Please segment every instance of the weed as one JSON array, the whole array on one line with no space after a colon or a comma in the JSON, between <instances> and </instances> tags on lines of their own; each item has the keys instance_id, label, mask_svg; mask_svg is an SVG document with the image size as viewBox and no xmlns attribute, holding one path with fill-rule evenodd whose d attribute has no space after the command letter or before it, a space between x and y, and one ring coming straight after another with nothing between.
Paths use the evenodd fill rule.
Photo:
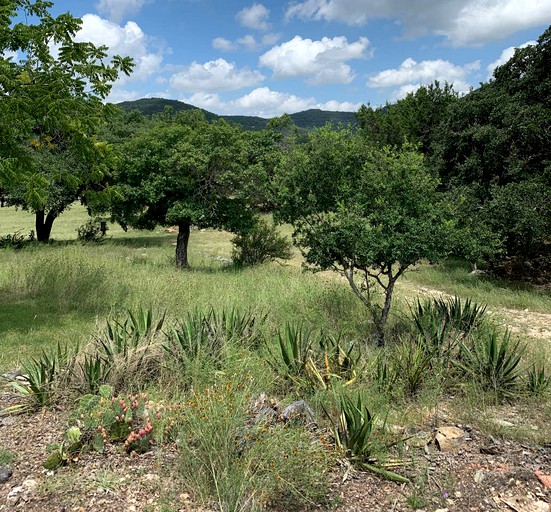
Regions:
<instances>
[{"instance_id":1,"label":"weed","mask_svg":"<svg viewBox=\"0 0 551 512\"><path fill-rule=\"evenodd\" d=\"M15 454L5 449L0 446L0 466L6 466L12 463L16 458Z\"/></svg>"}]
</instances>

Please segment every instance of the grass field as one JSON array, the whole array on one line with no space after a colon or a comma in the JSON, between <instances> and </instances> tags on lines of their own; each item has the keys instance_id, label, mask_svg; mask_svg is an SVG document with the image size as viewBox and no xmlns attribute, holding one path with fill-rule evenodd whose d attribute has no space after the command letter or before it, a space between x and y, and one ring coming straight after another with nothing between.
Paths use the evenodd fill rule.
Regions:
<instances>
[{"instance_id":1,"label":"grass field","mask_svg":"<svg viewBox=\"0 0 551 512\"><path fill-rule=\"evenodd\" d=\"M294 510L327 506L328 479L335 466L335 456L384 462L386 457L402 456L402 443L386 426L425 431L437 425L442 414L454 423L470 423L485 433L536 444L547 442L551 433L548 417L551 412L549 361L551 298L544 290L471 274L468 265L453 260L437 266L419 265L400 282L394 302L387 347L378 350L372 342L370 318L343 278L329 272L317 274L301 271L302 257L296 249L291 261L240 269L224 262L232 254L231 234L214 230L192 230L189 248L190 271L177 270L174 265L176 234L163 230L126 232L112 224L102 244L78 242L75 230L87 220L85 208L75 206L55 221L51 244L0 250L0 373L22 368L42 382L37 391L22 394L34 407L55 404L73 413L84 393L97 393L102 382L113 386L112 399L99 403L90 418L102 418L123 392L136 401L136 393L145 390L162 413L178 415L178 463L162 477L177 482L202 505L217 504L219 510L262 510L271 499L290 499ZM456 295L488 305L491 319L471 328L455 328L439 337L443 317L437 316L431 332L423 331L411 318L416 298L439 294ZM322 430L341 436L345 449L316 435L302 424L250 423L261 396L282 407L299 398L311 404ZM118 338L115 320L129 317L128 309L138 318L145 309L166 317L166 323L152 334L142 326L137 338L128 337L128 324ZM0 208L0 236L32 230L32 217L24 212ZM153 417L156 446L161 451L169 431L161 412ZM68 358L48 359L59 344L80 349ZM408 468L416 485L407 492L423 493L421 468ZM506 430L495 421L505 417L514 421L514 428ZM159 408L167 403L184 404L178 413ZM43 375L23 366L32 358L37 358L34 368L44 368ZM353 412L346 427L334 426L343 421L345 408ZM66 473L69 487L79 478L77 473ZM93 424L85 438L90 439L99 426ZM509 326L515 335L509 340L504 330ZM64 494L62 486L47 492ZM290 234L290 226L281 227L283 233ZM132 349L126 343L138 340Z\"/></svg>"},{"instance_id":2,"label":"grass field","mask_svg":"<svg viewBox=\"0 0 551 512\"><path fill-rule=\"evenodd\" d=\"M275 263L256 268L238 271L219 262L216 257L230 258L232 248L230 234L214 230L197 230L192 232L190 247L191 272L179 272L173 267L175 236L161 228L151 231L123 231L118 225L110 224L106 239L101 245L80 243L76 239L76 229L88 219L84 207L74 206L55 221L52 232L54 243L43 247L35 246L16 251L8 249L0 251L0 372L19 365L24 358L58 341L84 342L95 329L97 318L117 310L143 304L166 310L175 317L195 308L208 306L249 308L268 313L273 327L288 321L300 321L326 329L341 330L356 337L367 330L365 312L344 281L329 273L318 275L301 272L301 256L296 249L294 259L284 264ZM400 284L395 302L394 316L399 319L416 297L428 289L471 298L494 308L504 321L507 313L498 313L504 308L551 314L551 293L532 287L471 275L467 264L453 262L446 265L431 266L423 265L408 273ZM33 217L29 213L9 208L0 208L0 237L15 232L27 233L32 229ZM290 226L283 226L283 233L290 234ZM551 340L539 340L543 347Z\"/></svg>"}]
</instances>

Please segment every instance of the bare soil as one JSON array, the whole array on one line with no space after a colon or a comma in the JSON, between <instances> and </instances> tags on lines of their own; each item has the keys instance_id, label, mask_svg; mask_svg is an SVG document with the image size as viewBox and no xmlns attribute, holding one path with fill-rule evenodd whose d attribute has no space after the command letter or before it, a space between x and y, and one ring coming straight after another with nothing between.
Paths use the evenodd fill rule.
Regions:
<instances>
[{"instance_id":1,"label":"bare soil","mask_svg":"<svg viewBox=\"0 0 551 512\"><path fill-rule=\"evenodd\" d=\"M466 425L457 425L464 434L461 444L451 452L441 452L433 441L435 428L429 424L419 427L427 441L406 445L396 459L398 465L389 469L411 478L412 484L399 484L382 479L371 473L357 471L344 464L336 471L331 497L338 512L383 511L493 511L550 512L551 489L546 487L536 475L536 470L548 475L551 471L551 445L535 447L516 442L491 438ZM38 414L0 417L0 445L17 456L11 465L14 474L9 481L0 485L0 511L61 512L199 511L203 509L193 502L193 489L181 488L174 476L178 455L174 446L155 449L143 455L128 455L119 447L109 446L105 454L84 453L75 462L54 472L45 470L41 465L48 455L47 446L61 440L66 426L66 413L62 411L45 411ZM0 396L0 408L10 404L9 395L5 393Z\"/></svg>"}]
</instances>

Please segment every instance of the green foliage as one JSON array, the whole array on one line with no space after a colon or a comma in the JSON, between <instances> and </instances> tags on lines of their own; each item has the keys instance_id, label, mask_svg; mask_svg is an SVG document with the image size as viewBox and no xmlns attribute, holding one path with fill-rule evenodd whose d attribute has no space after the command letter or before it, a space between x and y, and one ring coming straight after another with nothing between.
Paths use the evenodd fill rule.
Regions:
<instances>
[{"instance_id":1,"label":"green foliage","mask_svg":"<svg viewBox=\"0 0 551 512\"><path fill-rule=\"evenodd\" d=\"M139 389L145 386L148 381L160 373L161 342L164 337L163 328L165 317L165 313L157 314L152 309L139 307L134 311L128 310L120 317L115 316L107 319L105 327L95 339L81 365L84 381L91 393L98 385L111 384L118 390L123 389Z\"/></svg>"},{"instance_id":2,"label":"green foliage","mask_svg":"<svg viewBox=\"0 0 551 512\"><path fill-rule=\"evenodd\" d=\"M281 362L286 376L291 379L295 379L302 376L306 368L314 342L311 331L307 329L301 324L296 325L286 324L283 330L278 332L278 346L277 359Z\"/></svg>"},{"instance_id":3,"label":"green foliage","mask_svg":"<svg viewBox=\"0 0 551 512\"><path fill-rule=\"evenodd\" d=\"M458 365L485 390L493 393L498 400L518 395L520 388L521 371L520 364L526 348L520 344L520 340L513 340L509 332L501 333L494 329L462 342Z\"/></svg>"},{"instance_id":4,"label":"green foliage","mask_svg":"<svg viewBox=\"0 0 551 512\"><path fill-rule=\"evenodd\" d=\"M550 26L539 38L537 44L518 49L509 61L495 70L494 79L466 95L450 106L432 141L433 153L431 160L447 188L468 187L473 198L466 206L461 224L466 230L475 231L478 225L484 228L483 239L491 235L493 245L497 240L501 246L501 256L517 256L525 259L549 252L547 239L551 224L551 210L549 206L551 179L549 164L551 159L550 138L548 62L551 54ZM492 259L491 250L482 255L478 250L473 251L488 259Z\"/></svg>"},{"instance_id":5,"label":"green foliage","mask_svg":"<svg viewBox=\"0 0 551 512\"><path fill-rule=\"evenodd\" d=\"M29 233L28 237L23 236L20 231L16 231L15 233L0 237L0 249L9 248L17 250L22 248L27 240L26 239L27 237L29 242L31 242L35 239L33 230Z\"/></svg>"},{"instance_id":6,"label":"green foliage","mask_svg":"<svg viewBox=\"0 0 551 512\"><path fill-rule=\"evenodd\" d=\"M439 125L445 117L450 106L457 102L459 97L451 84L445 83L443 87L436 80L433 84L419 87L415 92L408 93L406 97L393 104L388 103L383 107L373 108L369 105L362 105L356 115L366 138L367 143L381 146L385 145L400 146L406 142L419 144L420 149L425 155L429 152L434 135Z\"/></svg>"},{"instance_id":7,"label":"green foliage","mask_svg":"<svg viewBox=\"0 0 551 512\"><path fill-rule=\"evenodd\" d=\"M535 365L535 364L528 370L527 387L528 391L532 396L539 397L543 396L547 392L551 385L551 375L547 372L544 364Z\"/></svg>"},{"instance_id":8,"label":"green foliage","mask_svg":"<svg viewBox=\"0 0 551 512\"><path fill-rule=\"evenodd\" d=\"M215 503L220 510L237 511L260 511L268 504L282 507L286 510L298 510L325 502L328 479L328 464L330 460L322 447L301 426L273 424L262 421L255 423L247 422L251 397L249 389L241 382L237 384L230 379L199 392L195 390L185 407L185 422L180 429L181 449L181 476L204 505Z\"/></svg>"},{"instance_id":9,"label":"green foliage","mask_svg":"<svg viewBox=\"0 0 551 512\"><path fill-rule=\"evenodd\" d=\"M413 320L421 332L423 331L424 323L427 320L434 324L438 321L445 324L449 323L454 330L468 334L482 325L485 320L487 306L473 303L471 299L462 299L458 296L448 298L442 297L436 297L426 300L423 304L419 299L412 312Z\"/></svg>"},{"instance_id":10,"label":"green foliage","mask_svg":"<svg viewBox=\"0 0 551 512\"><path fill-rule=\"evenodd\" d=\"M4 409L3 413L26 412L52 405L62 384L68 382L70 374L70 366L72 355L67 346L58 343L56 350L45 351L37 358L33 358L22 366L26 381L10 381L10 386L24 402Z\"/></svg>"},{"instance_id":11,"label":"green foliage","mask_svg":"<svg viewBox=\"0 0 551 512\"><path fill-rule=\"evenodd\" d=\"M254 266L278 259L288 260L292 257L291 246L291 241L279 233L277 227L268 223L260 218L255 225L255 226L245 233L241 233L232 239L234 247L232 255L232 259L235 264L239 266Z\"/></svg>"},{"instance_id":12,"label":"green foliage","mask_svg":"<svg viewBox=\"0 0 551 512\"><path fill-rule=\"evenodd\" d=\"M68 248L64 250L34 253L32 258L23 266L18 266L13 273L13 279L10 285L10 293L20 300L35 300L41 307L41 311L64 313L76 311L83 313L96 313L107 310L110 304L117 304L127 295L128 291L123 284L117 282L117 270L103 261L88 257L72 248Z\"/></svg>"},{"instance_id":13,"label":"green foliage","mask_svg":"<svg viewBox=\"0 0 551 512\"><path fill-rule=\"evenodd\" d=\"M335 429L333 430L337 446L345 452L346 456L354 460L359 460L366 461L372 456L374 451L372 435L373 434L375 418L364 404L361 395L356 396L356 401L346 395L340 396L340 406L341 410L338 423Z\"/></svg>"},{"instance_id":14,"label":"green foliage","mask_svg":"<svg viewBox=\"0 0 551 512\"><path fill-rule=\"evenodd\" d=\"M244 137L240 130L224 122L208 123L198 111L190 111L160 119L147 130L132 137L122 148L122 157L118 177L118 184L121 196L114 205L112 211L114 219L134 227L151 229L158 225L177 225L179 229L176 251L176 263L178 267L188 267L187 248L191 226L223 228L232 231L244 231L252 225L253 217L248 198L248 191L255 188L255 176L247 172L247 155Z\"/></svg>"},{"instance_id":15,"label":"green foliage","mask_svg":"<svg viewBox=\"0 0 551 512\"><path fill-rule=\"evenodd\" d=\"M262 338L262 326L266 319L265 315L255 313L251 311L240 311L236 308L224 310L220 313L212 308L205 312L198 310L189 313L174 326L169 329L163 346L170 359L177 364L179 370L183 372L182 378L184 382L195 379L198 375L203 375L220 369L223 360L231 346L243 349L257 348Z\"/></svg>"},{"instance_id":16,"label":"green foliage","mask_svg":"<svg viewBox=\"0 0 551 512\"><path fill-rule=\"evenodd\" d=\"M93 219L89 219L86 223L77 228L77 237L79 241L86 242L100 242L105 235L102 229L101 223Z\"/></svg>"},{"instance_id":17,"label":"green foliage","mask_svg":"<svg viewBox=\"0 0 551 512\"><path fill-rule=\"evenodd\" d=\"M108 63L106 46L97 47L88 42L76 42L75 37L83 22L68 13L55 17L49 12L53 4L48 1L10 1L5 7L0 23L0 88L2 99L0 104L0 188L7 192L8 202L36 213L37 240L48 241L54 219L78 198L93 206L102 198L97 192L104 186L110 170L109 148L97 140L95 136L104 116L110 112L102 103L120 73L129 74L133 66L132 59L115 56ZM57 55L51 48L52 43L58 50ZM7 56L17 51L15 58Z\"/></svg>"},{"instance_id":18,"label":"green foliage","mask_svg":"<svg viewBox=\"0 0 551 512\"><path fill-rule=\"evenodd\" d=\"M0 446L0 466L6 466L12 463L16 458L16 455Z\"/></svg>"},{"instance_id":19,"label":"green foliage","mask_svg":"<svg viewBox=\"0 0 551 512\"><path fill-rule=\"evenodd\" d=\"M411 266L423 258L436 262L448 253L450 235L455 228L453 221L446 219L447 210L437 191L437 181L425 167L422 156L407 145L400 149L375 149L366 147L361 138L344 130L336 131L324 129L311 134L307 143L289 154L276 182L279 191L280 219L293 223L295 228L294 239L302 252L307 264L315 270L335 270L346 277L353 291L368 309L374 320L376 338L380 345L384 342L384 332L396 281ZM380 286L384 293L384 304L381 309L373 299L373 286Z\"/></svg>"}]
</instances>

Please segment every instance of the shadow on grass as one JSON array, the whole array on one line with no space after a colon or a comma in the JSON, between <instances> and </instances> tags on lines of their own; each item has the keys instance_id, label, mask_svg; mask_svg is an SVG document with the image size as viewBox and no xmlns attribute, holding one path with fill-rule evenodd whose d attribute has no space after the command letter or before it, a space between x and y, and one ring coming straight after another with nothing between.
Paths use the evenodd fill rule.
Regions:
<instances>
[{"instance_id":1,"label":"shadow on grass","mask_svg":"<svg viewBox=\"0 0 551 512\"><path fill-rule=\"evenodd\" d=\"M439 273L446 274L447 278L459 284L471 286L474 281L485 284L487 288L504 289L514 292L521 291L533 292L537 293L541 292L541 288L530 283L517 280L507 279L493 274L490 272L473 275L470 263L460 259L451 258L436 266L435 265L434 270Z\"/></svg>"},{"instance_id":2,"label":"shadow on grass","mask_svg":"<svg viewBox=\"0 0 551 512\"><path fill-rule=\"evenodd\" d=\"M143 236L128 238L110 238L103 243L118 246L136 248L144 248L151 247L170 246L174 241L176 236L168 234L162 235Z\"/></svg>"}]
</instances>

